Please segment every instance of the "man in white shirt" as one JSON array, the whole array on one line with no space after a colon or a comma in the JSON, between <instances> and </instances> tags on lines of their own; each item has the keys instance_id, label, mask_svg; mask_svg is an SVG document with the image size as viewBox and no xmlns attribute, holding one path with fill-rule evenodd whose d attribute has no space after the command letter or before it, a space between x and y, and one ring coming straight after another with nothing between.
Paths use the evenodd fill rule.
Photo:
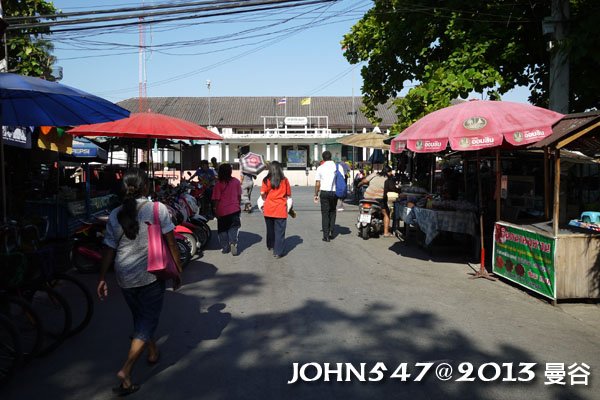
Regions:
<instances>
[{"instance_id":1,"label":"man in white shirt","mask_svg":"<svg viewBox=\"0 0 600 400\"><path fill-rule=\"evenodd\" d=\"M328 242L333 238L334 229L336 217L336 206L337 198L335 194L335 177L336 167L343 175L344 171L341 167L337 167L335 163L331 160L332 156L330 151L325 151L321 154L324 162L317 169L315 179L315 191L314 202L317 203L320 201L322 218L322 223L323 241Z\"/></svg>"}]
</instances>

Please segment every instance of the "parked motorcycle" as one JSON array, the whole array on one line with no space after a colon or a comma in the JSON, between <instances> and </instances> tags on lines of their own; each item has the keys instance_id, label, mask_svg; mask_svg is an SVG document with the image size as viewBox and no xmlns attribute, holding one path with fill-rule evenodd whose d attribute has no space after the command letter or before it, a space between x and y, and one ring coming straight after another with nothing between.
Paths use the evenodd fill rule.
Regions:
<instances>
[{"instance_id":1,"label":"parked motorcycle","mask_svg":"<svg viewBox=\"0 0 600 400\"><path fill-rule=\"evenodd\" d=\"M359 236L366 240L373 236L379 236L384 230L383 211L380 203L376 200L370 200L364 199L359 202L359 213L357 223L358 232Z\"/></svg>"},{"instance_id":2,"label":"parked motorcycle","mask_svg":"<svg viewBox=\"0 0 600 400\"><path fill-rule=\"evenodd\" d=\"M72 238L73 244L71 251L71 264L81 273L95 273L99 271L101 266L103 242L107 219L105 218L97 218L92 221L82 221L83 225L76 231Z\"/></svg>"}]
</instances>

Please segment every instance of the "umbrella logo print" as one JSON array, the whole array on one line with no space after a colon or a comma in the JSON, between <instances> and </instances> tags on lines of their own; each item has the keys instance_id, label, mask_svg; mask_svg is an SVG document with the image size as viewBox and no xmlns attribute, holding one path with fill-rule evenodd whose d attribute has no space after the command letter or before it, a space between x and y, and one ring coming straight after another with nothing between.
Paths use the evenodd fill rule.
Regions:
<instances>
[{"instance_id":1,"label":"umbrella logo print","mask_svg":"<svg viewBox=\"0 0 600 400\"><path fill-rule=\"evenodd\" d=\"M487 124L487 120L483 117L471 117L464 121L463 124L464 128L468 129L469 130L479 130L484 128Z\"/></svg>"},{"instance_id":2,"label":"umbrella logo print","mask_svg":"<svg viewBox=\"0 0 600 400\"><path fill-rule=\"evenodd\" d=\"M513 134L513 139L514 137L515 142L519 142L523 141L524 136L522 132L518 131Z\"/></svg>"},{"instance_id":3,"label":"umbrella logo print","mask_svg":"<svg viewBox=\"0 0 600 400\"><path fill-rule=\"evenodd\" d=\"M459 142L459 146L465 148L470 147L470 143L471 145L469 138L465 137L462 137Z\"/></svg>"},{"instance_id":4,"label":"umbrella logo print","mask_svg":"<svg viewBox=\"0 0 600 400\"><path fill-rule=\"evenodd\" d=\"M255 167L261 164L261 160L259 157L252 155L247 158L247 162L249 166L251 166Z\"/></svg>"},{"instance_id":5,"label":"umbrella logo print","mask_svg":"<svg viewBox=\"0 0 600 400\"><path fill-rule=\"evenodd\" d=\"M418 150L422 150L423 148L423 142L421 140L417 140L415 144L416 149Z\"/></svg>"}]
</instances>

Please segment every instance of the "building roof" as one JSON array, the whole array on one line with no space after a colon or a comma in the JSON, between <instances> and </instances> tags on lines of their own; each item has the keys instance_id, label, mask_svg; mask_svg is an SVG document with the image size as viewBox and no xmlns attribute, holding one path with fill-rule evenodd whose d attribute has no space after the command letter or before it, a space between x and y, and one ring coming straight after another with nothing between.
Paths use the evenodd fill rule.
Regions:
<instances>
[{"instance_id":1,"label":"building roof","mask_svg":"<svg viewBox=\"0 0 600 400\"><path fill-rule=\"evenodd\" d=\"M352 97L311 97L311 105L300 105L302 97L286 97L286 106L277 104L282 97L152 97L145 99L143 109L179 118L205 126L212 125L218 127L263 128L263 116L293 116L314 116L329 116L329 129L352 128ZM398 120L390 100L384 105L379 106L376 116L383 120L379 125L382 129L387 129ZM362 97L354 97L357 114L355 127L358 132L364 127L370 130L374 125L361 113ZM137 112L139 108L139 98L131 98L117 103L121 106L133 112ZM210 125L209 122L209 98L210 100Z\"/></svg>"},{"instance_id":2,"label":"building roof","mask_svg":"<svg viewBox=\"0 0 600 400\"><path fill-rule=\"evenodd\" d=\"M555 148L563 148L572 151L578 151L586 155L595 156L600 154L600 111L592 111L590 112L571 114L567 115L554 125L552 135L528 147L531 148L541 148L548 146Z\"/></svg>"}]
</instances>

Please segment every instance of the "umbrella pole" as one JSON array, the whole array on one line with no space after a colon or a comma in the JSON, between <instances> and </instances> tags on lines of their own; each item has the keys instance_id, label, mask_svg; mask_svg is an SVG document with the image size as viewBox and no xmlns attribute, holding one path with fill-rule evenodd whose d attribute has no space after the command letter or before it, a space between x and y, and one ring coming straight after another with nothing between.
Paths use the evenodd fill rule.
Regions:
<instances>
[{"instance_id":1,"label":"umbrella pole","mask_svg":"<svg viewBox=\"0 0 600 400\"><path fill-rule=\"evenodd\" d=\"M4 128L0 132L0 162L1 178L2 198L3 218L3 222L7 222L7 206L6 202L7 202L6 190L5 169L5 165L4 144L3 140L4 134Z\"/></svg>"},{"instance_id":2,"label":"umbrella pole","mask_svg":"<svg viewBox=\"0 0 600 400\"><path fill-rule=\"evenodd\" d=\"M480 263L480 268L478 272L472 273L470 279L484 278L493 281L498 280L489 274L485 268L485 253L484 230L483 208L482 189L481 181L480 164L480 153L478 149L477 154L476 169L478 185L479 209L480 237L480 246L481 250Z\"/></svg>"},{"instance_id":3,"label":"umbrella pole","mask_svg":"<svg viewBox=\"0 0 600 400\"><path fill-rule=\"evenodd\" d=\"M56 232L55 230L56 237L59 237L60 221L60 201L59 197L60 187L60 153L58 150L57 153L56 169L57 175L57 181L56 204Z\"/></svg>"}]
</instances>

